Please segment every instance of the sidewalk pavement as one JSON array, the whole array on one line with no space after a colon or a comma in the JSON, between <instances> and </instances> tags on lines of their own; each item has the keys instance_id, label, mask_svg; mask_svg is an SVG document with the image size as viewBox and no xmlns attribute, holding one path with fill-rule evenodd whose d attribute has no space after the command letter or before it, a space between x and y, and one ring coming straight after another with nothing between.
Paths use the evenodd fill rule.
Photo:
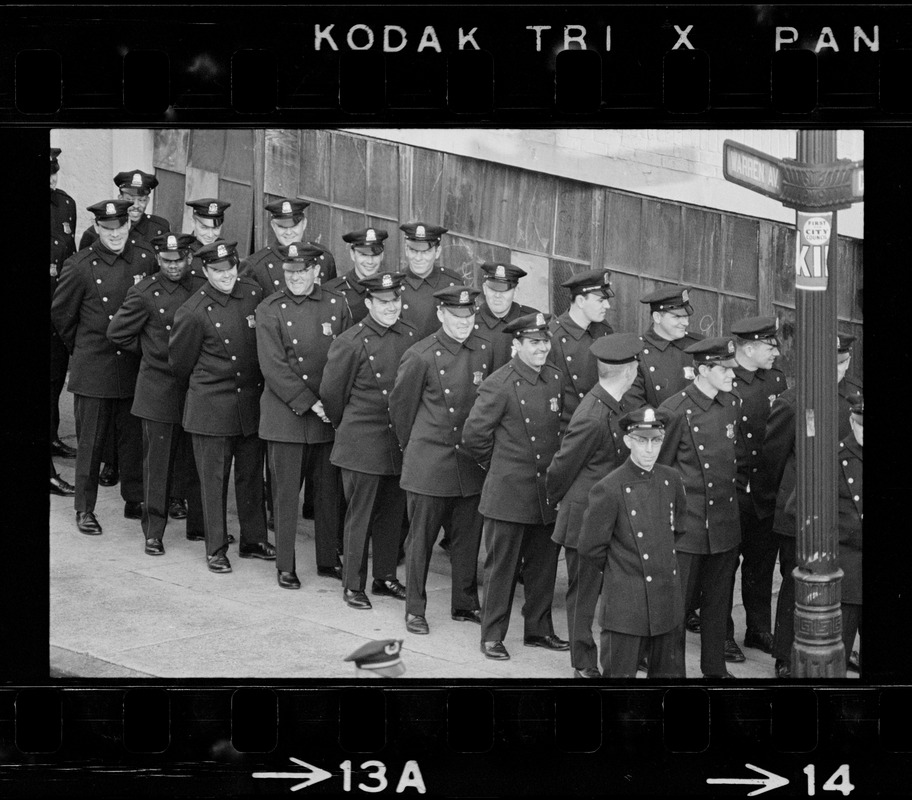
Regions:
<instances>
[{"instance_id":1,"label":"sidewalk pavement","mask_svg":"<svg viewBox=\"0 0 912 800\"><path fill-rule=\"evenodd\" d=\"M450 619L449 557L435 545L427 586L429 635L412 635L405 630L403 601L371 596L372 611L356 611L344 605L340 581L316 575L312 521L299 519L296 548L297 572L303 587L295 592L277 587L275 563L237 557L237 543L228 547L233 573L216 575L207 570L204 543L185 539L185 522L170 520L164 538L165 556L151 557L143 553L144 540L139 520L125 520L118 486L100 487L96 513L105 533L87 537L76 530L72 498L50 497L50 660L52 676L102 678L351 678L354 666L343 658L371 639L402 638L406 678L460 679L535 678L573 678L569 654L522 646L523 586L518 586L506 646L512 658L501 663L486 659L479 650L479 626ZM744 647L746 662L727 665L738 679L774 678L772 656ZM566 639L566 570L561 556L552 610L556 634ZM75 447L71 394L61 395L61 439ZM699 677L700 636L687 633L687 676ZM733 617L739 646L745 631L738 576ZM60 476L73 483L74 460L55 459ZM229 494L228 530L239 535L232 488ZM484 555L483 544L478 566L481 578ZM780 577L776 571L773 610ZM399 567L399 578L404 582L404 567Z\"/></svg>"}]
</instances>

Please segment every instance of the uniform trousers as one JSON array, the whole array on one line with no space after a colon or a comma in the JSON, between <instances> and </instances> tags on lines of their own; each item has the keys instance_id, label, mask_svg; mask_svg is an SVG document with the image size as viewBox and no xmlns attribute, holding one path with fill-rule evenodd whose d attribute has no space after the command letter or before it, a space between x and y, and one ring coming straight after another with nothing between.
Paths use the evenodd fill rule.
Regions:
<instances>
[{"instance_id":1,"label":"uniform trousers","mask_svg":"<svg viewBox=\"0 0 912 800\"><path fill-rule=\"evenodd\" d=\"M373 576L376 580L395 580L402 517L405 512L406 498L405 493L399 485L400 475L374 475L341 468L342 480L347 506L344 525L343 585L345 589L363 591L366 586L368 546L372 544Z\"/></svg>"},{"instance_id":2,"label":"uniform trousers","mask_svg":"<svg viewBox=\"0 0 912 800\"><path fill-rule=\"evenodd\" d=\"M779 550L779 562L782 579L779 591L776 612L775 629L772 655L775 659L790 663L794 632L795 587L793 573L796 566L796 537L781 535L777 535Z\"/></svg>"},{"instance_id":3,"label":"uniform trousers","mask_svg":"<svg viewBox=\"0 0 912 800\"><path fill-rule=\"evenodd\" d=\"M171 498L186 499L189 492L195 490L199 494L199 481L194 459L191 436L181 429L182 435L177 437L176 451L174 455L174 468L172 474L170 492ZM202 527L198 530L202 534Z\"/></svg>"},{"instance_id":4,"label":"uniform trousers","mask_svg":"<svg viewBox=\"0 0 912 800\"><path fill-rule=\"evenodd\" d=\"M50 339L50 420L49 441L53 442L58 438L60 417L59 408L59 399L65 384L69 360L69 353L56 332L52 331Z\"/></svg>"},{"instance_id":5,"label":"uniform trousers","mask_svg":"<svg viewBox=\"0 0 912 800\"><path fill-rule=\"evenodd\" d=\"M199 477L202 500L207 556L225 553L228 547L227 516L227 498L229 478L233 461L236 503L240 527L240 544L247 545L267 542L263 488L263 444L256 434L248 436L213 436L193 433L192 438L193 450Z\"/></svg>"},{"instance_id":6,"label":"uniform trousers","mask_svg":"<svg viewBox=\"0 0 912 800\"><path fill-rule=\"evenodd\" d=\"M93 512L97 501L98 479L104 443L109 431L113 431L122 466L120 489L122 498L127 502L141 502L143 497L142 478L142 436L140 420L130 412L134 398L98 398L74 394L74 412L78 444L75 467L75 510L79 512Z\"/></svg>"},{"instance_id":7,"label":"uniform trousers","mask_svg":"<svg viewBox=\"0 0 912 800\"><path fill-rule=\"evenodd\" d=\"M679 627L657 636L640 636L602 629L600 637L600 659L602 676L606 678L635 678L641 650L648 659L648 678L685 678L685 655L684 638Z\"/></svg>"},{"instance_id":8,"label":"uniform trousers","mask_svg":"<svg viewBox=\"0 0 912 800\"><path fill-rule=\"evenodd\" d=\"M188 502L186 524L187 533L203 534L205 529L198 476L190 447L183 448L184 459L181 458L180 441L190 439L179 424L142 419L143 453L143 499L142 526L145 537L162 540L168 520L168 512L173 485L178 484L178 475L185 488L182 495ZM185 460L188 455L190 459L189 463Z\"/></svg>"},{"instance_id":9,"label":"uniform trousers","mask_svg":"<svg viewBox=\"0 0 912 800\"><path fill-rule=\"evenodd\" d=\"M862 621L862 605L851 603L841 603L842 623L842 638L845 650L845 655L847 661L854 646L856 635L861 631Z\"/></svg>"},{"instance_id":10,"label":"uniform trousers","mask_svg":"<svg viewBox=\"0 0 912 800\"><path fill-rule=\"evenodd\" d=\"M299 515L299 497L304 476L309 467L315 493L314 525L316 562L318 567L334 567L338 565L337 544L342 519L341 502L341 477L338 468L331 464L330 458L333 442L307 444L269 441L267 447L270 481L272 488L277 558L276 567L281 572L295 572L295 540Z\"/></svg>"},{"instance_id":11,"label":"uniform trousers","mask_svg":"<svg viewBox=\"0 0 912 800\"><path fill-rule=\"evenodd\" d=\"M712 554L695 554L678 551L677 556L684 596L685 608L689 608L696 598L700 597L701 617L701 669L703 674L709 676L723 676L727 670L724 658L724 647L727 617L730 610L732 576L737 567L738 559L738 548ZM686 628L682 625L679 635L683 646Z\"/></svg>"},{"instance_id":12,"label":"uniform trousers","mask_svg":"<svg viewBox=\"0 0 912 800\"><path fill-rule=\"evenodd\" d=\"M406 613L425 616L427 603L426 582L434 544L445 521L449 526L450 533L451 589L451 611L480 609L477 582L477 564L483 520L478 510L480 496L458 497L442 497L419 494L410 491L406 493L410 528L406 544L406 582L407 588Z\"/></svg>"},{"instance_id":13,"label":"uniform trousers","mask_svg":"<svg viewBox=\"0 0 912 800\"><path fill-rule=\"evenodd\" d=\"M596 607L601 589L602 574L592 562L579 556L576 548L565 547L565 555L568 578L568 586L566 600L572 666L578 670L598 667L598 652L592 633L592 628Z\"/></svg>"},{"instance_id":14,"label":"uniform trousers","mask_svg":"<svg viewBox=\"0 0 912 800\"><path fill-rule=\"evenodd\" d=\"M528 524L485 518L483 528L486 551L484 570L484 593L482 607L482 641L503 641L506 637L520 565L522 562L525 600L522 610L524 618L524 637L554 635L551 612L560 546L551 540L554 524Z\"/></svg>"}]
</instances>

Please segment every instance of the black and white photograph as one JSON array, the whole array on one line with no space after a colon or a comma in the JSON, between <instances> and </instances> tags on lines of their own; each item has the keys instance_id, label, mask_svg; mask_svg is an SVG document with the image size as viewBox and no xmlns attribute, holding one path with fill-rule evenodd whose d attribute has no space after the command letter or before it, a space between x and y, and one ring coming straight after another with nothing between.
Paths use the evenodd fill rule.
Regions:
<instances>
[{"instance_id":1,"label":"black and white photograph","mask_svg":"<svg viewBox=\"0 0 912 800\"><path fill-rule=\"evenodd\" d=\"M55 678L450 679L786 679L862 675L862 565L864 132L856 129L354 128L79 128L51 129L50 669ZM819 414L816 431L830 446L796 454L796 429L816 437L802 403L831 394L835 417ZM801 514L834 490L838 517L827 531ZM839 200L814 195L815 177L840 165Z\"/></svg>"}]
</instances>

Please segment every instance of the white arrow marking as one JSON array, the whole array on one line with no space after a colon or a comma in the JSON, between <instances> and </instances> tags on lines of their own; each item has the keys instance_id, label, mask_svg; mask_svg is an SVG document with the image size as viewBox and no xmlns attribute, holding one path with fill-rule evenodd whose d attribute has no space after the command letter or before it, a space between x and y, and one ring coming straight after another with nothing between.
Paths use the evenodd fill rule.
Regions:
<instances>
[{"instance_id":1,"label":"white arrow marking","mask_svg":"<svg viewBox=\"0 0 912 800\"><path fill-rule=\"evenodd\" d=\"M746 767L766 777L741 779L731 778L707 779L706 783L713 784L726 784L759 785L762 787L751 792L746 796L751 796L758 795L771 790L779 788L788 784L789 780L781 776L758 767L751 764L745 764Z\"/></svg>"},{"instance_id":2,"label":"white arrow marking","mask_svg":"<svg viewBox=\"0 0 912 800\"><path fill-rule=\"evenodd\" d=\"M257 772L253 773L253 778L266 778L299 779L304 776L305 780L291 787L289 790L294 792L332 777L332 773L298 759L290 757L290 761L308 770L308 772Z\"/></svg>"}]
</instances>

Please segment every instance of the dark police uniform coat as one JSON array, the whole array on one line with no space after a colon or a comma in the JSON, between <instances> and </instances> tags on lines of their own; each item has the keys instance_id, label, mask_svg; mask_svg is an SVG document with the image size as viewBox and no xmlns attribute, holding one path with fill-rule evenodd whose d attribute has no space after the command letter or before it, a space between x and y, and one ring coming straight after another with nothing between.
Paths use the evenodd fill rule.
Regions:
<instances>
[{"instance_id":1,"label":"dark police uniform coat","mask_svg":"<svg viewBox=\"0 0 912 800\"><path fill-rule=\"evenodd\" d=\"M555 521L555 510L547 496L546 481L547 469L560 445L559 428L562 393L562 374L547 362L538 373L515 356L482 383L478 397L463 428L463 448L488 472L482 492L479 509L484 517L522 524L545 525Z\"/></svg>"},{"instance_id":2,"label":"dark police uniform coat","mask_svg":"<svg viewBox=\"0 0 912 800\"><path fill-rule=\"evenodd\" d=\"M327 289L342 294L347 300L352 318L354 323L359 323L369 314L365 305L366 289L357 278L357 275L353 269L344 275L336 277L324 284Z\"/></svg>"},{"instance_id":3,"label":"dark police uniform coat","mask_svg":"<svg viewBox=\"0 0 912 800\"><path fill-rule=\"evenodd\" d=\"M863 448L855 441L854 433L839 442L838 456L839 460L838 516L839 536L839 555L838 562L844 573L841 585L841 603L862 604L862 542L863 520Z\"/></svg>"},{"instance_id":4,"label":"dark police uniform coat","mask_svg":"<svg viewBox=\"0 0 912 800\"><path fill-rule=\"evenodd\" d=\"M265 380L265 387L261 398L259 434L263 440L293 443L313 444L333 441L334 435L332 425L324 422L313 412L312 405L320 399L320 385L331 344L353 324L344 297L315 285L310 295L296 296L285 288L269 295L256 310L256 335L259 364Z\"/></svg>"},{"instance_id":5,"label":"dark police uniform coat","mask_svg":"<svg viewBox=\"0 0 912 800\"><path fill-rule=\"evenodd\" d=\"M463 426L475 401L479 386L490 373L490 343L473 334L459 344L441 329L408 349L401 360L390 402L391 415L399 441L404 451L401 486L405 490L424 495L443 497L467 497L480 494L484 480L484 471L461 447Z\"/></svg>"},{"instance_id":6,"label":"dark police uniform coat","mask_svg":"<svg viewBox=\"0 0 912 800\"><path fill-rule=\"evenodd\" d=\"M550 327L552 334L552 346L548 360L564 373L564 393L561 425L565 430L581 401L598 380L596 358L589 352L589 348L598 338L615 332L608 323L592 323L584 330L570 318L569 311L551 320Z\"/></svg>"},{"instance_id":7,"label":"dark police uniform coat","mask_svg":"<svg viewBox=\"0 0 912 800\"><path fill-rule=\"evenodd\" d=\"M327 415L336 430L331 462L340 468L375 475L399 475L402 468L402 453L393 425L389 403L400 361L405 351L418 341L417 333L412 326L400 319L387 329L369 316L340 335L331 345L319 392Z\"/></svg>"},{"instance_id":8,"label":"dark police uniform coat","mask_svg":"<svg viewBox=\"0 0 912 800\"><path fill-rule=\"evenodd\" d=\"M591 488L622 463L629 453L623 441L623 433L618 426L618 419L624 412L620 403L600 385L596 384L580 403L562 438L559 449L547 471L547 489L553 505L560 504L552 540L565 547L576 548Z\"/></svg>"},{"instance_id":9,"label":"dark police uniform coat","mask_svg":"<svg viewBox=\"0 0 912 800\"><path fill-rule=\"evenodd\" d=\"M276 242L252 254L242 261L239 267L239 274L243 274L257 282L264 291L264 296L268 297L276 291L282 291L285 287L283 272L283 260L276 250ZM324 251L319 258L319 282L325 286L328 282L336 277L336 270L334 257L324 246L314 242L306 242L312 246L317 247Z\"/></svg>"},{"instance_id":10,"label":"dark police uniform coat","mask_svg":"<svg viewBox=\"0 0 912 800\"><path fill-rule=\"evenodd\" d=\"M137 354L113 344L106 335L109 322L123 303L129 289L151 272L155 262L155 255L144 243L132 244L127 242L121 254L113 253L98 240L90 247L78 252L66 261L60 274L51 309L52 320L60 336L71 355L68 389L72 393L95 398L127 398L133 396L140 362Z\"/></svg>"},{"instance_id":11,"label":"dark police uniform coat","mask_svg":"<svg viewBox=\"0 0 912 800\"><path fill-rule=\"evenodd\" d=\"M63 190L54 188L50 193L51 234L54 235L62 233L75 238L75 234L77 214L75 203L72 197Z\"/></svg>"},{"instance_id":12,"label":"dark police uniform coat","mask_svg":"<svg viewBox=\"0 0 912 800\"><path fill-rule=\"evenodd\" d=\"M144 213L138 222L131 226L129 239L134 245L140 237L148 244L153 237L170 233L170 223L165 218L154 215L148 215ZM80 249L87 247L98 239L98 234L92 225L84 231L80 240Z\"/></svg>"},{"instance_id":13,"label":"dark police uniform coat","mask_svg":"<svg viewBox=\"0 0 912 800\"><path fill-rule=\"evenodd\" d=\"M760 468L760 455L765 437L766 425L773 403L787 388L786 376L778 368L758 369L752 372L739 366L734 368L735 377L731 392L741 400L737 442L738 474L738 492L745 492L751 480Z\"/></svg>"},{"instance_id":14,"label":"dark police uniform coat","mask_svg":"<svg viewBox=\"0 0 912 800\"><path fill-rule=\"evenodd\" d=\"M518 317L539 312L537 309L518 304L514 302L503 318L498 318L492 314L486 303L482 301L478 307L474 326L477 333L490 341L493 349L493 356L491 364L492 373L506 364L511 360L512 336L503 333L504 326Z\"/></svg>"},{"instance_id":15,"label":"dark police uniform coat","mask_svg":"<svg viewBox=\"0 0 912 800\"><path fill-rule=\"evenodd\" d=\"M665 401L661 407L671 413L658 463L677 468L683 479L687 494L687 515L683 534L677 544L681 553L710 554L725 552L738 546L740 542L740 520L736 494L736 443L739 402L733 394L721 392L711 399L693 384Z\"/></svg>"},{"instance_id":16,"label":"dark police uniform coat","mask_svg":"<svg viewBox=\"0 0 912 800\"><path fill-rule=\"evenodd\" d=\"M177 310L169 342L169 362L176 379L188 386L182 426L189 433L223 437L255 435L258 431L260 403L263 381L257 359L255 320L255 309L262 299L262 290L254 281L239 277L230 294L225 294L206 283Z\"/></svg>"},{"instance_id":17,"label":"dark police uniform coat","mask_svg":"<svg viewBox=\"0 0 912 800\"><path fill-rule=\"evenodd\" d=\"M838 384L838 403L837 407L838 425L837 429L839 441L853 435L849 419L851 414L850 408L852 404L849 399L852 395L859 394L863 394L864 390L861 382L847 374Z\"/></svg>"},{"instance_id":18,"label":"dark police uniform coat","mask_svg":"<svg viewBox=\"0 0 912 800\"><path fill-rule=\"evenodd\" d=\"M683 389L691 382L685 373L685 367L689 370L693 365L693 357L683 350L705 337L687 333L683 338L672 342L662 338L651 328L641 336L644 346L639 355L638 372L633 384L624 397L625 407L629 410L635 410L646 405L657 408L667 399Z\"/></svg>"},{"instance_id":19,"label":"dark police uniform coat","mask_svg":"<svg viewBox=\"0 0 912 800\"><path fill-rule=\"evenodd\" d=\"M463 278L451 270L435 265L426 277L418 277L407 267L402 268L404 275L402 301L402 318L411 324L417 331L422 339L432 334L441 326L436 313L438 300L432 296L435 291L453 286L463 285Z\"/></svg>"},{"instance_id":20,"label":"dark police uniform coat","mask_svg":"<svg viewBox=\"0 0 912 800\"><path fill-rule=\"evenodd\" d=\"M170 368L168 344L177 309L201 288L203 280L188 274L178 283L157 274L145 278L129 290L123 304L109 323L107 333L108 339L120 348L139 353L142 357L136 384L136 391L131 411L135 416L156 422L180 424L182 418L184 387L174 376Z\"/></svg>"},{"instance_id":21,"label":"dark police uniform coat","mask_svg":"<svg viewBox=\"0 0 912 800\"><path fill-rule=\"evenodd\" d=\"M65 234L52 232L50 240L49 301L53 303L53 298L64 262L75 252L74 238ZM60 390L64 379L69 359L68 350L60 338L52 322L49 320L51 343L51 379L60 381Z\"/></svg>"},{"instance_id":22,"label":"dark police uniform coat","mask_svg":"<svg viewBox=\"0 0 912 800\"><path fill-rule=\"evenodd\" d=\"M589 507L579 542L579 555L593 562L603 572L601 609L598 622L603 629L638 636L656 636L670 632L682 624L684 619L683 596L676 555L676 533L681 530L687 515L687 503L682 478L675 469L658 464L650 471L642 470L628 458L622 465L594 485L589 496Z\"/></svg>"},{"instance_id":23,"label":"dark police uniform coat","mask_svg":"<svg viewBox=\"0 0 912 800\"><path fill-rule=\"evenodd\" d=\"M774 528L776 532L791 537L795 537L795 520L786 518L786 503L796 484L795 446L797 387L792 387L783 392L773 403L767 422L758 469L751 477L751 492L758 518L763 519L774 518Z\"/></svg>"}]
</instances>

